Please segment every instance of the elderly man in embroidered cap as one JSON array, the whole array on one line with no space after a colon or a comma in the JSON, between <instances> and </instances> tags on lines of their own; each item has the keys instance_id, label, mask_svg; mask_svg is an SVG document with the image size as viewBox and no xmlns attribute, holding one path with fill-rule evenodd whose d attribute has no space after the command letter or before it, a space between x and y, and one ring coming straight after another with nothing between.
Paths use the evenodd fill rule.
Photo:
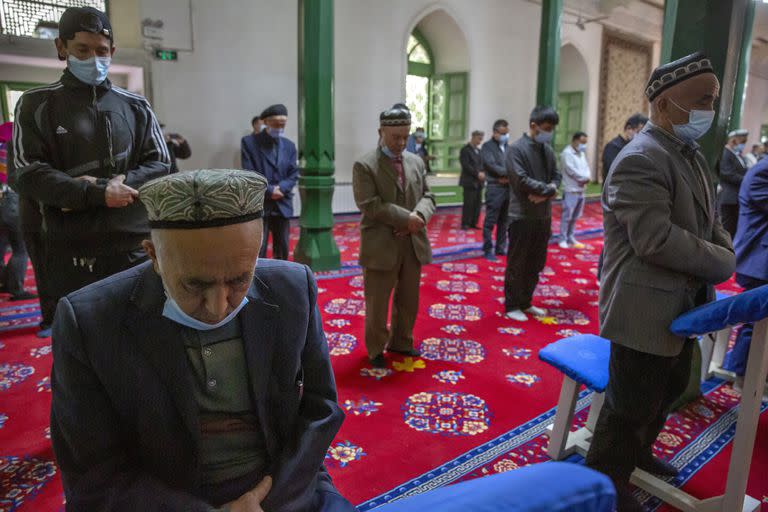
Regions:
<instances>
[{"instance_id":1,"label":"elderly man in embroidered cap","mask_svg":"<svg viewBox=\"0 0 768 512\"><path fill-rule=\"evenodd\" d=\"M414 347L413 330L418 310L421 266L431 262L431 249L426 230L426 226L435 210L435 199L427 183L424 161L416 155L405 151L411 124L410 111L402 108L393 108L381 113L379 133L380 143L378 148L360 158L353 166L353 188L356 204L362 212L359 261L363 269L366 311L365 326L365 342L371 364L375 368L385 368L384 350L401 355L416 357L420 354ZM391 332L387 326L390 298L392 298Z\"/></svg>"},{"instance_id":2,"label":"elderly man in embroidered cap","mask_svg":"<svg viewBox=\"0 0 768 512\"><path fill-rule=\"evenodd\" d=\"M714 103L718 96L719 84L707 56L697 53L657 68L653 73L645 91L651 105L651 121L619 154L608 175L602 198L605 234L605 257L600 298L601 336L611 340L610 376L606 397L587 458L588 465L609 475L616 485L619 498L619 511L643 510L627 488L629 477L635 466L656 474L671 475L676 473L675 467L653 456L652 446L665 421L671 406L686 387L690 373L693 342L669 333L669 325L680 314L714 298L713 285L727 280L734 271L735 259L730 237L721 225L715 210L714 191L707 164L696 141L709 130L714 116Z\"/></svg>"},{"instance_id":3,"label":"elderly man in embroidered cap","mask_svg":"<svg viewBox=\"0 0 768 512\"><path fill-rule=\"evenodd\" d=\"M728 141L723 151L719 164L720 192L718 196L718 203L721 220L726 231L735 239L739 218L739 193L741 184L746 174L748 166L743 154L749 132L744 129L732 130L728 135Z\"/></svg>"},{"instance_id":4,"label":"elderly man in embroidered cap","mask_svg":"<svg viewBox=\"0 0 768 512\"><path fill-rule=\"evenodd\" d=\"M313 276L306 266L270 260L256 264L261 244L263 201L267 180L253 172L204 170L180 173L149 182L138 190L150 217L151 239L143 243L151 261L70 294L60 301L54 326L51 431L57 461L62 472L68 510L155 511L350 511L354 508L336 491L323 465L325 453L343 421L316 299L317 290Z\"/></svg>"}]
</instances>

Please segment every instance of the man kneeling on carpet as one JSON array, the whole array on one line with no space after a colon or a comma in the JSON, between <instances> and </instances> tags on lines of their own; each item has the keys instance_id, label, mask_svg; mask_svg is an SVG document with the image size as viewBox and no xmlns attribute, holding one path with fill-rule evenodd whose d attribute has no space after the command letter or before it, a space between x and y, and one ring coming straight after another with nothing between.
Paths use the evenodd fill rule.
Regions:
<instances>
[{"instance_id":1,"label":"man kneeling on carpet","mask_svg":"<svg viewBox=\"0 0 768 512\"><path fill-rule=\"evenodd\" d=\"M635 466L658 475L673 476L677 468L653 456L653 445L672 406L685 389L690 377L694 341L677 337L668 330L673 320L683 313L714 298L713 285L727 280L735 269L735 257L730 238L717 217L710 171L696 141L709 130L715 114L713 108L720 86L708 58L699 52L655 69L645 90L651 105L651 122L624 147L611 168L602 195L605 235L603 276L599 297L601 336L611 340L609 378L605 399L585 463L611 477L616 485L620 512L643 510L627 486Z\"/></svg>"},{"instance_id":2,"label":"man kneeling on carpet","mask_svg":"<svg viewBox=\"0 0 768 512\"><path fill-rule=\"evenodd\" d=\"M351 511L355 508L336 491L323 464L325 453L343 421L316 298L318 289L308 268L292 263L258 259L261 242L265 179L253 172L204 170L174 174L149 182L139 190L153 230L144 245L151 261L70 294L59 302L53 337L51 434L57 461L61 469L68 510L153 511Z\"/></svg>"}]
</instances>

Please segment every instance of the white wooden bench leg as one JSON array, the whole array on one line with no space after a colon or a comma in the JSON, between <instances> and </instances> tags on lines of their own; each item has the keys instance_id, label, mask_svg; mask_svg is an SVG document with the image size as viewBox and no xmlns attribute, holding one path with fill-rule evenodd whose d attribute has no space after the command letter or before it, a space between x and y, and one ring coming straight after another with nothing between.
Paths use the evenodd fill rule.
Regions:
<instances>
[{"instance_id":1,"label":"white wooden bench leg","mask_svg":"<svg viewBox=\"0 0 768 512\"><path fill-rule=\"evenodd\" d=\"M731 335L732 329L731 327L727 327L714 334L715 338L715 342L708 372L714 372L721 369L727 352L728 344Z\"/></svg>"},{"instance_id":2,"label":"white wooden bench leg","mask_svg":"<svg viewBox=\"0 0 768 512\"><path fill-rule=\"evenodd\" d=\"M762 398L768 366L768 319L763 319L755 325L752 338L737 422L722 509L725 512L742 510L744 501L751 462L760 413Z\"/></svg>"},{"instance_id":3,"label":"white wooden bench leg","mask_svg":"<svg viewBox=\"0 0 768 512\"><path fill-rule=\"evenodd\" d=\"M549 436L550 437L547 452L550 457L554 460L561 460L570 454L566 448L567 441L571 426L577 401L580 384L566 376L564 376L559 400L556 411L553 429Z\"/></svg>"},{"instance_id":4,"label":"white wooden bench leg","mask_svg":"<svg viewBox=\"0 0 768 512\"><path fill-rule=\"evenodd\" d=\"M704 382L710 378L711 374L710 366L712 362L716 339L715 332L699 337L699 342L701 349L701 381Z\"/></svg>"},{"instance_id":5,"label":"white wooden bench leg","mask_svg":"<svg viewBox=\"0 0 768 512\"><path fill-rule=\"evenodd\" d=\"M605 398L604 393L600 393L596 391L593 394L593 396L587 420L586 421L585 428L594 433L595 428L599 417L600 411L603 405Z\"/></svg>"}]
</instances>

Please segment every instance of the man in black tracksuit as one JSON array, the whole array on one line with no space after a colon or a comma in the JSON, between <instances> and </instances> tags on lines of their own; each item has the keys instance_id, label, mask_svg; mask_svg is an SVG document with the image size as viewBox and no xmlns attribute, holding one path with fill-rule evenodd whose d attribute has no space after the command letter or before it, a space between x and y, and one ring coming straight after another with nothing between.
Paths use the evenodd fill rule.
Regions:
<instances>
[{"instance_id":1,"label":"man in black tracksuit","mask_svg":"<svg viewBox=\"0 0 768 512\"><path fill-rule=\"evenodd\" d=\"M539 278L539 274L545 266L551 230L552 201L557 193L562 177L557 168L557 159L551 145L554 129L560 120L554 108L538 105L531 113L528 132L510 146L507 152L506 167L510 182L509 219L509 246L505 278L505 302L506 318L517 321L528 321L527 313L536 316L543 316L546 311L533 305L532 300Z\"/></svg>"},{"instance_id":2,"label":"man in black tracksuit","mask_svg":"<svg viewBox=\"0 0 768 512\"><path fill-rule=\"evenodd\" d=\"M146 211L139 201L137 189L144 183L168 173L170 160L161 129L147 101L142 97L113 86L106 76L114 49L111 25L105 14L93 8L68 8L59 22L59 37L56 42L59 59L67 61L67 68L59 82L26 91L17 103L13 139L13 161L14 189L24 198L37 202L42 213L43 266L49 293L56 299L89 284L126 269L147 259L140 242L148 236L149 230Z\"/></svg>"}]
</instances>

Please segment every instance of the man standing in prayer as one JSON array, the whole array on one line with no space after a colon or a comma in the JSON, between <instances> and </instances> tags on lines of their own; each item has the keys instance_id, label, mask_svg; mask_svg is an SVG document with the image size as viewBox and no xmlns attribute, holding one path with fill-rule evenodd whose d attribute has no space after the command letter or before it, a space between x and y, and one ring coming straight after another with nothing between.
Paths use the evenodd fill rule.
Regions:
<instances>
[{"instance_id":1,"label":"man standing in prayer","mask_svg":"<svg viewBox=\"0 0 768 512\"><path fill-rule=\"evenodd\" d=\"M509 248L505 276L505 317L517 321L528 321L527 313L540 317L547 312L531 303L539 279L539 275L546 263L548 245L551 234L552 203L561 182L561 175L557 168L557 158L550 144L559 119L557 112L550 106L536 106L530 114L528 131L508 148L506 159L506 171L509 177Z\"/></svg>"},{"instance_id":2,"label":"man standing in prayer","mask_svg":"<svg viewBox=\"0 0 768 512\"><path fill-rule=\"evenodd\" d=\"M270 232L272 236L273 258L285 260L289 258L290 219L294 216L293 202L294 192L299 176L298 158L295 144L284 136L288 113L287 109L282 103L265 108L260 117L266 125L265 129L258 133L249 134L242 139L241 144L242 168L258 172L267 178L268 184L265 201L264 230L260 257L266 257Z\"/></svg>"},{"instance_id":3,"label":"man standing in prayer","mask_svg":"<svg viewBox=\"0 0 768 512\"><path fill-rule=\"evenodd\" d=\"M607 143L603 150L602 161L602 171L603 183L606 180L611 166L613 162L623 148L633 139L636 134L640 132L648 121L647 117L638 112L627 119L624 128L624 132Z\"/></svg>"},{"instance_id":4,"label":"man standing in prayer","mask_svg":"<svg viewBox=\"0 0 768 512\"><path fill-rule=\"evenodd\" d=\"M719 164L720 190L718 201L720 216L723 226L734 239L736 234L739 218L739 190L747 170L747 164L742 154L748 137L748 131L743 129L731 131L728 135L728 141L723 151Z\"/></svg>"},{"instance_id":5,"label":"man standing in prayer","mask_svg":"<svg viewBox=\"0 0 768 512\"><path fill-rule=\"evenodd\" d=\"M139 190L153 231L143 245L152 260L69 295L59 302L53 338L51 434L56 459L62 475L68 510L226 512L279 511L353 512L354 508L334 487L322 461L343 421L319 308L315 279L307 266L259 258L266 179L249 171L202 170L177 173L148 183Z\"/></svg>"},{"instance_id":6,"label":"man standing in prayer","mask_svg":"<svg viewBox=\"0 0 768 512\"><path fill-rule=\"evenodd\" d=\"M508 148L509 134L509 126L507 121L502 118L494 122L492 138L483 144L481 153L487 184L485 200L485 218L483 228L483 247L484 257L490 261L496 261L498 256L507 255L507 229L510 194L506 163L506 156ZM495 249L493 241L493 234L494 227L496 228Z\"/></svg>"},{"instance_id":7,"label":"man standing in prayer","mask_svg":"<svg viewBox=\"0 0 768 512\"><path fill-rule=\"evenodd\" d=\"M418 310L421 273L422 265L430 263L432 255L426 227L436 208L435 199L427 183L425 166L421 157L405 151L412 119L409 111L400 107L381 112L379 134L381 142L378 148L360 158L353 166L353 190L356 203L362 214L359 263L363 268L366 313L365 322L365 341L369 359L374 368L386 368L384 351L415 357L420 353L414 348L413 329ZM386 328L390 299L392 297L391 331Z\"/></svg>"},{"instance_id":8,"label":"man standing in prayer","mask_svg":"<svg viewBox=\"0 0 768 512\"><path fill-rule=\"evenodd\" d=\"M483 169L483 163L481 149L484 132L476 130L472 132L471 140L460 151L461 174L459 184L463 189L463 200L461 230L478 229L477 224L480 216L482 193L486 175Z\"/></svg>"},{"instance_id":9,"label":"man standing in prayer","mask_svg":"<svg viewBox=\"0 0 768 512\"><path fill-rule=\"evenodd\" d=\"M145 261L147 257L141 245L149 232L146 210L138 200L138 188L149 180L168 174L170 159L161 129L147 100L112 84L107 76L115 49L112 27L106 14L91 7L72 7L65 10L59 21L59 35L55 42L59 60L67 62L67 67L59 82L27 90L17 102L13 146L14 187L23 202L32 201L42 214L43 257L39 258L33 243L30 247L34 260L42 261L45 288L53 303L70 292ZM50 326L42 326L39 336L50 336ZM28 220L22 212L22 229L37 219Z\"/></svg>"},{"instance_id":10,"label":"man standing in prayer","mask_svg":"<svg viewBox=\"0 0 768 512\"><path fill-rule=\"evenodd\" d=\"M645 91L651 105L651 122L624 148L611 169L602 195L605 235L605 258L599 299L601 336L611 340L609 382L586 464L610 476L616 485L619 512L643 511L627 484L635 467L663 476L676 475L676 467L653 456L653 445L674 402L686 388L690 376L693 342L672 334L668 327L677 316L714 298L714 285L728 279L735 269L735 258L729 234L722 227L715 210L714 191L707 163L696 142L711 127L720 86L708 58L699 52L654 69Z\"/></svg>"},{"instance_id":11,"label":"man standing in prayer","mask_svg":"<svg viewBox=\"0 0 768 512\"><path fill-rule=\"evenodd\" d=\"M588 136L583 132L578 132L573 135L571 144L565 147L561 154L561 162L564 191L563 196L561 226L560 232L561 236L559 247L563 249L573 248L580 249L585 248L574 236L576 222L583 213L585 201L585 189L590 180L591 171L586 156L586 151Z\"/></svg>"}]
</instances>

